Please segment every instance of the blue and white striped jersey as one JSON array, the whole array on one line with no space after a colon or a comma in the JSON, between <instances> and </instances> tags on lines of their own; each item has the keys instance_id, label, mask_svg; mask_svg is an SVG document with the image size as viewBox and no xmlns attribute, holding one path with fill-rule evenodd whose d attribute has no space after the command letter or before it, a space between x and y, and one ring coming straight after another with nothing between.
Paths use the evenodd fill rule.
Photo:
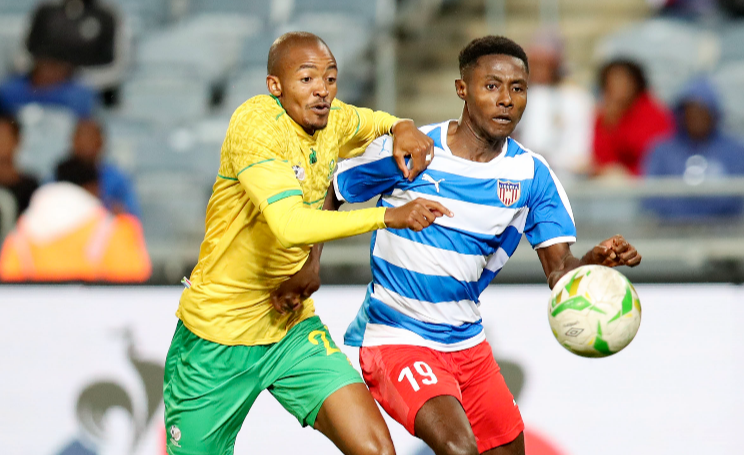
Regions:
<instances>
[{"instance_id":1,"label":"blue and white striped jersey","mask_svg":"<svg viewBox=\"0 0 744 455\"><path fill-rule=\"evenodd\" d=\"M362 202L381 195L377 206L398 207L419 197L438 201L453 212L454 218L442 217L421 232L392 229L379 230L373 235L371 245L371 263L373 279L362 307L345 334L345 343L354 346L372 346L390 344L420 345L443 351L455 351L472 347L485 339L479 309L479 296L501 269L517 247L523 233L535 249L563 242L575 243L576 231L569 202L561 185L542 157L525 149L509 137L502 153L488 163L473 162L453 155L446 143L449 121L420 128L435 141L435 153L429 167L412 182L405 180L392 157L392 138L384 135L373 142L361 156L341 162L333 180L339 201Z\"/></svg>"}]
</instances>

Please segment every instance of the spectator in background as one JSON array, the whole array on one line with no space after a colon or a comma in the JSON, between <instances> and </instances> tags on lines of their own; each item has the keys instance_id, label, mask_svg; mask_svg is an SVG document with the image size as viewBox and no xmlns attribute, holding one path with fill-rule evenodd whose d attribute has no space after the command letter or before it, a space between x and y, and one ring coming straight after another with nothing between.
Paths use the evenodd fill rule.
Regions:
<instances>
[{"instance_id":1,"label":"spectator in background","mask_svg":"<svg viewBox=\"0 0 744 455\"><path fill-rule=\"evenodd\" d=\"M591 155L591 140L594 115L593 110L593 99L590 93L578 86L564 81L563 47L560 37L551 31L544 31L537 36L527 50L530 68L529 105L516 132L517 139L533 151L543 156L562 180L588 173Z\"/></svg>"},{"instance_id":2,"label":"spectator in background","mask_svg":"<svg viewBox=\"0 0 744 455\"><path fill-rule=\"evenodd\" d=\"M118 12L104 1L94 0L64 0L60 2L41 4L33 15L31 28L27 40L27 46L31 54L35 56L42 55L70 63L79 68L78 77L102 93L103 100L109 104L114 101L117 88L124 76L131 51L131 36L122 25Z\"/></svg>"},{"instance_id":3,"label":"spectator in background","mask_svg":"<svg viewBox=\"0 0 744 455\"><path fill-rule=\"evenodd\" d=\"M17 120L12 116L8 114L0 114L0 187L8 190L13 196L16 203L17 215L20 215L29 205L32 193L39 187L38 180L32 175L25 174L15 167L15 157L21 141L21 127Z\"/></svg>"},{"instance_id":4,"label":"spectator in background","mask_svg":"<svg viewBox=\"0 0 744 455\"><path fill-rule=\"evenodd\" d=\"M117 23L115 15L97 0L63 0L59 2L41 4L34 13L31 27L26 43L29 51L34 57L44 56L69 63L75 66L94 66L110 64L114 59L114 40Z\"/></svg>"},{"instance_id":5,"label":"spectator in background","mask_svg":"<svg viewBox=\"0 0 744 455\"><path fill-rule=\"evenodd\" d=\"M649 176L679 176L692 185L697 185L708 179L730 176L744 176L744 146L719 130L721 112L718 98L711 84L703 78L692 82L682 91L674 108L677 130L673 137L658 144L648 156L644 166L645 174ZM713 217L728 217L740 215L742 211L742 199L737 197L703 197L699 198L673 198L654 199L647 202L646 206L664 218L672 219L689 220Z\"/></svg>"},{"instance_id":6,"label":"spectator in background","mask_svg":"<svg viewBox=\"0 0 744 455\"><path fill-rule=\"evenodd\" d=\"M12 76L0 84L0 104L15 114L25 105L36 103L43 105L66 108L79 117L91 117L97 105L97 99L95 93L89 88L76 82L73 78L75 66L67 62L43 56L35 57L33 68L28 74Z\"/></svg>"},{"instance_id":7,"label":"spectator in background","mask_svg":"<svg viewBox=\"0 0 744 455\"><path fill-rule=\"evenodd\" d=\"M64 0L59 3L44 3L35 11L26 44L34 60L32 68L28 74L11 77L0 85L0 103L15 114L24 105L34 103L68 108L79 117L91 117L98 103L97 96L92 89L75 81L73 77L78 67L110 64L114 58L114 41L116 22L114 15L95 0Z\"/></svg>"},{"instance_id":8,"label":"spectator in background","mask_svg":"<svg viewBox=\"0 0 744 455\"><path fill-rule=\"evenodd\" d=\"M58 181L42 186L33 196L29 209L19 220L15 228L7 237L0 252L0 281L34 281L51 282L64 281L121 282L142 282L147 280L151 273L151 264L146 250L142 228L138 220L130 215L114 215L107 211L95 196L98 192L96 167L79 160L71 160L57 167L56 177Z\"/></svg>"},{"instance_id":9,"label":"spectator in background","mask_svg":"<svg viewBox=\"0 0 744 455\"><path fill-rule=\"evenodd\" d=\"M673 119L667 109L653 98L648 89L643 69L635 62L623 59L609 61L600 71L599 81L602 97L595 123L593 144L595 175L607 175L638 176L641 172L641 164L645 156L656 141L670 134L673 128Z\"/></svg>"},{"instance_id":10,"label":"spectator in background","mask_svg":"<svg viewBox=\"0 0 744 455\"><path fill-rule=\"evenodd\" d=\"M98 185L99 191L98 196L106 208L115 214L126 213L139 217L140 211L138 200L133 185L127 176L116 166L104 160L105 138L101 126L97 121L90 119L83 119L78 122L73 137L70 156L65 162L73 159L82 161L91 166L96 166L98 173Z\"/></svg>"}]
</instances>

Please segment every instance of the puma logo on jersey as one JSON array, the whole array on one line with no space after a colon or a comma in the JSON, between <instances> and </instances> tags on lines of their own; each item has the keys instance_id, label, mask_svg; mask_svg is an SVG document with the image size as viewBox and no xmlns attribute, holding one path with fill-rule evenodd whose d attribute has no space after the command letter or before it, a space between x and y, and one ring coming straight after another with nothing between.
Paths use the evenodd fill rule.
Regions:
<instances>
[{"instance_id":1,"label":"puma logo on jersey","mask_svg":"<svg viewBox=\"0 0 744 455\"><path fill-rule=\"evenodd\" d=\"M426 181L435 185L435 189L438 194L440 191L440 186L439 188L440 182L446 181L444 180L446 179L434 180L430 175L426 174L424 174L423 173L422 180Z\"/></svg>"}]
</instances>

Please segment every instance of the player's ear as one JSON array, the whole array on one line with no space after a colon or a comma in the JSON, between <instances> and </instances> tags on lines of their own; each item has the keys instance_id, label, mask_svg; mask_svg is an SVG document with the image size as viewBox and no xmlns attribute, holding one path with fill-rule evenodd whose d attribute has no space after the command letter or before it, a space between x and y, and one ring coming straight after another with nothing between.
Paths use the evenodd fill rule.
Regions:
<instances>
[{"instance_id":1,"label":"player's ear","mask_svg":"<svg viewBox=\"0 0 744 455\"><path fill-rule=\"evenodd\" d=\"M267 75L266 82L269 93L278 98L281 97L282 93L281 82L280 84L279 78L273 75Z\"/></svg>"},{"instance_id":2,"label":"player's ear","mask_svg":"<svg viewBox=\"0 0 744 455\"><path fill-rule=\"evenodd\" d=\"M455 82L456 93L460 99L465 100L467 93L467 85L463 79L457 79Z\"/></svg>"}]
</instances>

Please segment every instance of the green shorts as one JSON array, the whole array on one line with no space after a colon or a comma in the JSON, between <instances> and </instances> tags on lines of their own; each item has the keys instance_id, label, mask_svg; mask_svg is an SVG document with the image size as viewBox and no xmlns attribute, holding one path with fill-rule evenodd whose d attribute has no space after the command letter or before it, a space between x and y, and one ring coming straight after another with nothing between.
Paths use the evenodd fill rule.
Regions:
<instances>
[{"instance_id":1,"label":"green shorts","mask_svg":"<svg viewBox=\"0 0 744 455\"><path fill-rule=\"evenodd\" d=\"M243 422L259 393L266 389L304 426L313 425L322 404L332 393L349 384L363 382L359 374L351 365L346 355L339 350L319 317L315 316L301 322L291 329L283 339L274 344L251 346L227 346L205 340L192 333L179 321L166 360L164 382L165 421L167 436L167 452L172 455L219 455L232 454L236 437Z\"/></svg>"}]
</instances>

